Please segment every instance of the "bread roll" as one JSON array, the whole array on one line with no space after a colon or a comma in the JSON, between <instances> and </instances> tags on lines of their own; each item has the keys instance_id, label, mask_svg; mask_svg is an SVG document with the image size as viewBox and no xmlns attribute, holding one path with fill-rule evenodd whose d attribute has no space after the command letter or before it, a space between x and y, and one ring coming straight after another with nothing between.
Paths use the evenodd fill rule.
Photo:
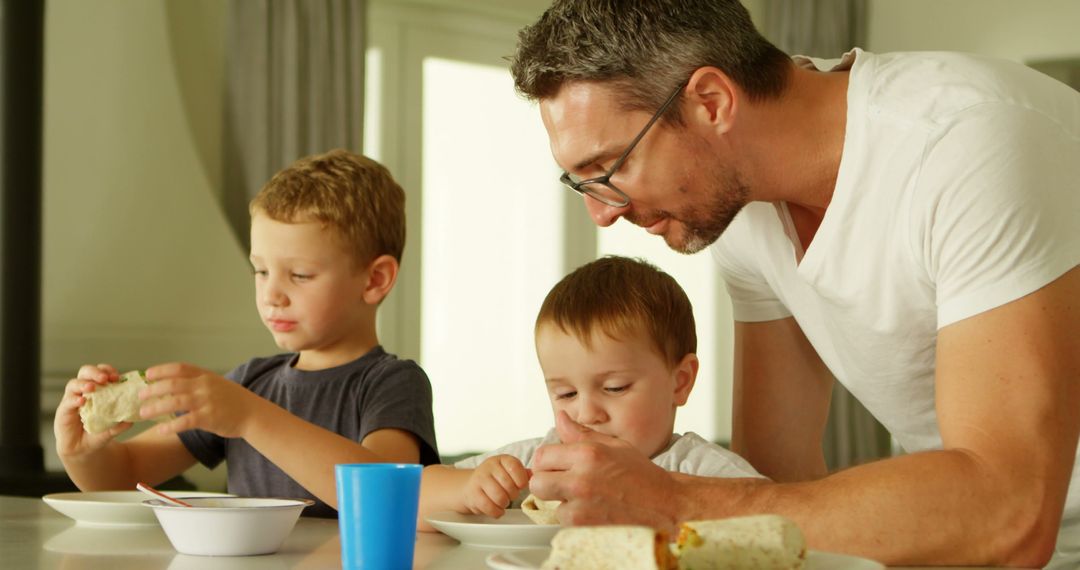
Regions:
<instances>
[{"instance_id":1,"label":"bread roll","mask_svg":"<svg viewBox=\"0 0 1080 570\"><path fill-rule=\"evenodd\" d=\"M779 515L758 515L714 520L685 522L681 526L677 542L680 569L687 570L797 570L803 567L806 556L805 542L802 533L795 523Z\"/></svg>"},{"instance_id":2,"label":"bread roll","mask_svg":"<svg viewBox=\"0 0 1080 570\"><path fill-rule=\"evenodd\" d=\"M561 529L552 540L552 553L542 565L540 570L677 570L678 564L669 548L667 534L652 528L641 526L581 526Z\"/></svg>"},{"instance_id":3,"label":"bread roll","mask_svg":"<svg viewBox=\"0 0 1080 570\"><path fill-rule=\"evenodd\" d=\"M137 395L141 389L149 385L143 375L138 370L124 373L117 382L99 386L94 391L84 395L85 401L79 411L84 428L88 433L95 434L106 431L119 422L135 422L144 420L139 413L142 402ZM172 417L170 414L153 419L160 421Z\"/></svg>"},{"instance_id":4,"label":"bread roll","mask_svg":"<svg viewBox=\"0 0 1080 570\"><path fill-rule=\"evenodd\" d=\"M550 500L543 500L530 493L522 503L521 508L524 514L537 524L560 524L556 514L556 510L562 501Z\"/></svg>"}]
</instances>

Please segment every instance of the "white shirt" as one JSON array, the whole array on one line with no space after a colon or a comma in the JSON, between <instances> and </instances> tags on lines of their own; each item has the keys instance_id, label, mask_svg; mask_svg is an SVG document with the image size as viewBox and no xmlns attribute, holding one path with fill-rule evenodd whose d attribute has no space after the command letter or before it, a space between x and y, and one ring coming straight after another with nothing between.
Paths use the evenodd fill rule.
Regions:
<instances>
[{"instance_id":1,"label":"white shirt","mask_svg":"<svg viewBox=\"0 0 1080 570\"><path fill-rule=\"evenodd\" d=\"M843 153L833 196L810 247L803 252L784 203L753 203L745 207L712 249L732 298L735 320L747 322L793 317L831 372L909 451L941 448L942 442L934 405L935 345L939 328L1028 295L1080 264L1080 93L1019 64L968 55L926 52L877 55L855 49L840 61L839 69L850 67L847 121ZM1076 465L1066 508L1066 517L1080 517L1080 467ZM814 62L797 58L806 67Z\"/></svg>"},{"instance_id":2,"label":"white shirt","mask_svg":"<svg viewBox=\"0 0 1080 570\"><path fill-rule=\"evenodd\" d=\"M719 445L709 442L691 431L683 435L673 434L669 446L651 459L655 464L669 471L702 476L738 478L753 477L763 477L743 458ZM520 460L527 468L531 468L536 449L543 445L560 443L556 432L553 428L542 438L536 438L515 442L488 453L467 458L454 464L454 468L471 469L476 467L491 456L504 454L513 456Z\"/></svg>"}]
</instances>

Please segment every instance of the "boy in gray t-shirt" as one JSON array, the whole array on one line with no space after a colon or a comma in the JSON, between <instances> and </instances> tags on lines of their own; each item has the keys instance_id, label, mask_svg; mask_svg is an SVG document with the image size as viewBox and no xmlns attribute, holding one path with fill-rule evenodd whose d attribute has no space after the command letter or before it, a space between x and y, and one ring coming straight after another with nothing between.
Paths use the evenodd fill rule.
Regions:
<instances>
[{"instance_id":1,"label":"boy in gray t-shirt","mask_svg":"<svg viewBox=\"0 0 1080 570\"><path fill-rule=\"evenodd\" d=\"M211 466L225 459L229 466L229 491L240 495L311 497L319 501L306 515L335 516L336 498L333 466L340 463L391 462L432 464L438 462L428 378L415 362L398 360L381 349L375 329L376 309L395 284L405 238L404 193L384 167L365 157L340 150L302 159L275 175L251 202L251 253L257 307L264 323L287 354L251 360L223 377L187 364L171 363L148 368L146 375L151 384L141 392L143 419L174 413L177 417L121 443L112 439L132 425L126 421L98 434L84 431L78 411L88 393L120 377L110 365L84 365L66 387L54 421L58 453L70 477L81 490L132 489L139 480L153 485L175 476L198 461Z\"/></svg>"},{"instance_id":2,"label":"boy in gray t-shirt","mask_svg":"<svg viewBox=\"0 0 1080 570\"><path fill-rule=\"evenodd\" d=\"M644 261L611 255L581 266L557 283L544 300L535 324L535 344L556 422L610 435L669 471L706 476L744 478L762 478L748 462L732 452L693 433L673 434L676 409L686 403L695 381L698 367L695 324L691 305L684 291L672 277ZM520 499L528 487L534 455L541 446L561 442L555 428L544 437L512 443L487 454L466 459L452 466L435 465L425 468L422 483L418 529L431 530L424 517L441 510L501 517L507 507Z\"/></svg>"}]
</instances>

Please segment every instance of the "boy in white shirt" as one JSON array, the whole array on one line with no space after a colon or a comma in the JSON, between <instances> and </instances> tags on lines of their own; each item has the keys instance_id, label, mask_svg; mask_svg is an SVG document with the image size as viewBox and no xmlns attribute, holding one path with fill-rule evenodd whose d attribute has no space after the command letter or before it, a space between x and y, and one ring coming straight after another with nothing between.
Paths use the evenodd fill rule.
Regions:
<instances>
[{"instance_id":1,"label":"boy in white shirt","mask_svg":"<svg viewBox=\"0 0 1080 570\"><path fill-rule=\"evenodd\" d=\"M676 409L687 401L698 371L695 324L691 305L684 291L672 277L643 261L614 256L590 262L565 277L550 291L542 305L535 326L535 344L555 416L564 414L582 426L624 440L665 470L696 475L726 477L761 477L750 464L735 454L690 432L682 435L673 433ZM539 446L560 442L554 428L546 436L512 443L489 453L458 461L454 466L434 465L424 469L420 503L419 529L431 530L424 519L427 514L446 510L499 517L528 487L532 457Z\"/></svg>"}]
</instances>

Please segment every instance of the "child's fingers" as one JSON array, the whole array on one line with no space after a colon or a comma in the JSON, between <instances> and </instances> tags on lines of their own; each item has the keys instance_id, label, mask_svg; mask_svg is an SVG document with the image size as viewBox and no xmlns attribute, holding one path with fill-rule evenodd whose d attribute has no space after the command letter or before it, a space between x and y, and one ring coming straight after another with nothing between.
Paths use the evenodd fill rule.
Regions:
<instances>
[{"instance_id":1,"label":"child's fingers","mask_svg":"<svg viewBox=\"0 0 1080 570\"><path fill-rule=\"evenodd\" d=\"M505 456L501 463L505 472L511 480L515 489L519 491L528 486L530 475L529 471L516 457L510 456Z\"/></svg>"},{"instance_id":2,"label":"child's fingers","mask_svg":"<svg viewBox=\"0 0 1080 570\"><path fill-rule=\"evenodd\" d=\"M110 439L117 436L130 428L134 425L132 422L121 422L116 424L108 430L108 436Z\"/></svg>"},{"instance_id":3,"label":"child's fingers","mask_svg":"<svg viewBox=\"0 0 1080 570\"><path fill-rule=\"evenodd\" d=\"M86 381L91 381L103 384L118 378L118 374L114 368L106 364L101 364L97 365L85 365L81 366L77 374L77 378Z\"/></svg>"},{"instance_id":4,"label":"child's fingers","mask_svg":"<svg viewBox=\"0 0 1080 570\"><path fill-rule=\"evenodd\" d=\"M167 397L150 397L142 400L142 405L140 408L140 414L142 418L147 419L161 415L193 410L197 408L196 399L190 395L184 394Z\"/></svg>"},{"instance_id":5,"label":"child's fingers","mask_svg":"<svg viewBox=\"0 0 1080 570\"><path fill-rule=\"evenodd\" d=\"M499 507L500 511L509 505L513 497L508 493L506 488L503 483L494 478L483 482L481 489L490 501Z\"/></svg>"},{"instance_id":6,"label":"child's fingers","mask_svg":"<svg viewBox=\"0 0 1080 570\"><path fill-rule=\"evenodd\" d=\"M175 434L192 429L200 428L196 420L197 415L194 413L187 413L176 418L162 423L157 426L158 433L164 435L171 434Z\"/></svg>"},{"instance_id":7,"label":"child's fingers","mask_svg":"<svg viewBox=\"0 0 1080 570\"><path fill-rule=\"evenodd\" d=\"M483 496L470 507L470 510L475 514L481 514L489 516L493 518L499 518L505 513L505 509L491 500L488 496Z\"/></svg>"},{"instance_id":8,"label":"child's fingers","mask_svg":"<svg viewBox=\"0 0 1080 570\"><path fill-rule=\"evenodd\" d=\"M91 382L89 383L84 380L76 378L68 381L65 385L62 400L73 397L77 398L82 396L84 388L87 384L94 384Z\"/></svg>"},{"instance_id":9,"label":"child's fingers","mask_svg":"<svg viewBox=\"0 0 1080 570\"><path fill-rule=\"evenodd\" d=\"M74 394L68 394L61 398L61 400L57 408L56 414L60 416L71 414L80 407L81 407L85 400L82 396Z\"/></svg>"},{"instance_id":10,"label":"child's fingers","mask_svg":"<svg viewBox=\"0 0 1080 570\"><path fill-rule=\"evenodd\" d=\"M473 514L493 516L497 516L499 506L492 502L478 481L473 481L473 484L466 488L463 505L468 512Z\"/></svg>"},{"instance_id":11,"label":"child's fingers","mask_svg":"<svg viewBox=\"0 0 1080 570\"><path fill-rule=\"evenodd\" d=\"M517 495L524 486L517 483L515 479L507 469L496 469L490 475L502 489L511 499ZM528 485L526 480L525 485Z\"/></svg>"},{"instance_id":12,"label":"child's fingers","mask_svg":"<svg viewBox=\"0 0 1080 570\"><path fill-rule=\"evenodd\" d=\"M173 362L156 365L151 367L146 370L146 376L148 380L155 381L170 378L189 378L204 375L206 371L198 367L182 362Z\"/></svg>"},{"instance_id":13,"label":"child's fingers","mask_svg":"<svg viewBox=\"0 0 1080 570\"><path fill-rule=\"evenodd\" d=\"M57 408L54 420L54 426L65 428L69 426L78 426L81 430L82 421L78 410L83 402L83 398L79 397L73 397L69 398L63 398Z\"/></svg>"}]
</instances>

